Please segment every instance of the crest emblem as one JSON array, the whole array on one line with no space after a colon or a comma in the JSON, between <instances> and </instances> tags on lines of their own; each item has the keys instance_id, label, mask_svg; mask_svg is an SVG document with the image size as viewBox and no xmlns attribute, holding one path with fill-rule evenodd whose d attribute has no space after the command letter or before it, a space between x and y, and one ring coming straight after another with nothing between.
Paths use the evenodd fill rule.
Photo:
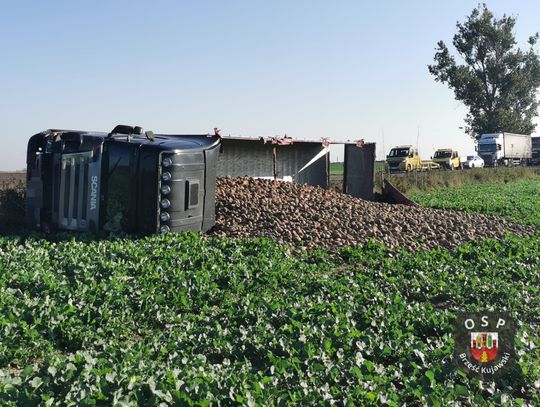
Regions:
<instances>
[{"instance_id":1,"label":"crest emblem","mask_svg":"<svg viewBox=\"0 0 540 407\"><path fill-rule=\"evenodd\" d=\"M478 362L485 363L490 362L495 359L498 353L499 348L498 333L494 332L471 332L471 345L470 350L471 354Z\"/></svg>"},{"instance_id":2,"label":"crest emblem","mask_svg":"<svg viewBox=\"0 0 540 407\"><path fill-rule=\"evenodd\" d=\"M515 329L511 314L505 313L484 312L486 313L460 313L456 319L454 328L455 340L454 358L458 368L471 375L485 381L493 380L512 365L515 360L514 345Z\"/></svg>"}]
</instances>

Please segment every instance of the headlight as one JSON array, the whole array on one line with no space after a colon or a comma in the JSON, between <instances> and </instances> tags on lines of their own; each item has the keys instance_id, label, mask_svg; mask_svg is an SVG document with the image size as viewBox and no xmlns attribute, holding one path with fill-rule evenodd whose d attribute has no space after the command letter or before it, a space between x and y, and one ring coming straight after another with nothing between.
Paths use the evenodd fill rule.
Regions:
<instances>
[{"instance_id":1,"label":"headlight","mask_svg":"<svg viewBox=\"0 0 540 407\"><path fill-rule=\"evenodd\" d=\"M169 157L162 159L162 166L166 168L171 166L172 165L172 161L171 158L167 158Z\"/></svg>"},{"instance_id":2,"label":"headlight","mask_svg":"<svg viewBox=\"0 0 540 407\"><path fill-rule=\"evenodd\" d=\"M170 172L163 172L161 177L163 181L167 182L171 180L172 177Z\"/></svg>"},{"instance_id":3,"label":"headlight","mask_svg":"<svg viewBox=\"0 0 540 407\"><path fill-rule=\"evenodd\" d=\"M161 208L166 209L170 207L170 201L167 199L162 199L160 203Z\"/></svg>"},{"instance_id":4,"label":"headlight","mask_svg":"<svg viewBox=\"0 0 540 407\"><path fill-rule=\"evenodd\" d=\"M167 225L162 225L160 228L161 233L165 234L169 233L170 229Z\"/></svg>"},{"instance_id":5,"label":"headlight","mask_svg":"<svg viewBox=\"0 0 540 407\"><path fill-rule=\"evenodd\" d=\"M161 192L164 196L165 195L169 194L171 190L170 186L166 185L163 185L161 188Z\"/></svg>"},{"instance_id":6,"label":"headlight","mask_svg":"<svg viewBox=\"0 0 540 407\"><path fill-rule=\"evenodd\" d=\"M160 220L163 222L167 222L170 218L170 214L167 212L162 212L160 215Z\"/></svg>"}]
</instances>

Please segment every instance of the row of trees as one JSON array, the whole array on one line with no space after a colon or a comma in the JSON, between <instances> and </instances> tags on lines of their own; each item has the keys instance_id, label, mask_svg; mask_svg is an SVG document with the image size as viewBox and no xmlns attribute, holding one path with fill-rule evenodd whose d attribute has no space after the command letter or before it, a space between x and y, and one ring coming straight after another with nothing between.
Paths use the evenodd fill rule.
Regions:
<instances>
[{"instance_id":1,"label":"row of trees","mask_svg":"<svg viewBox=\"0 0 540 407\"><path fill-rule=\"evenodd\" d=\"M518 48L514 32L516 17L503 15L499 20L484 4L475 8L465 21L457 23L457 31L453 38L452 43L460 59L459 63L443 41L438 42L433 64L428 66L429 71L437 81L447 84L454 92L455 98L468 108L465 131L475 137L483 133L488 133L505 131L524 134L530 134L535 128L533 120L537 114L538 105L537 92L540 85L540 58L535 46L539 38L538 32L528 39L528 49L524 50Z\"/></svg>"}]
</instances>

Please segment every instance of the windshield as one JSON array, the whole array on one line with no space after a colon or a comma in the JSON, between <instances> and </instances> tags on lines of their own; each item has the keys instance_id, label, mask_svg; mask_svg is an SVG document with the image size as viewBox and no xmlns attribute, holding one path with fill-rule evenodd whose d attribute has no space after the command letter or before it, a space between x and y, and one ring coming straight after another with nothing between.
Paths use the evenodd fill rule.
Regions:
<instances>
[{"instance_id":1,"label":"windshield","mask_svg":"<svg viewBox=\"0 0 540 407\"><path fill-rule=\"evenodd\" d=\"M389 154L389 157L404 157L408 156L410 148L399 148L397 149L392 149Z\"/></svg>"},{"instance_id":2,"label":"windshield","mask_svg":"<svg viewBox=\"0 0 540 407\"><path fill-rule=\"evenodd\" d=\"M474 160L475 156L467 156L466 159L469 160Z\"/></svg>"},{"instance_id":3,"label":"windshield","mask_svg":"<svg viewBox=\"0 0 540 407\"><path fill-rule=\"evenodd\" d=\"M130 186L130 170L133 166L132 158L134 149L129 144L123 143L108 143L106 150L108 161L108 166L106 176L107 197L105 203L105 220L103 228L108 231L117 232L123 230L128 231L128 213L133 192Z\"/></svg>"},{"instance_id":4,"label":"windshield","mask_svg":"<svg viewBox=\"0 0 540 407\"><path fill-rule=\"evenodd\" d=\"M450 158L452 154L451 152L447 151L436 151L434 157L435 158Z\"/></svg>"},{"instance_id":5,"label":"windshield","mask_svg":"<svg viewBox=\"0 0 540 407\"><path fill-rule=\"evenodd\" d=\"M479 147L479 152L482 153L488 153L495 152L497 151L497 147L495 143L491 144L480 144Z\"/></svg>"}]
</instances>

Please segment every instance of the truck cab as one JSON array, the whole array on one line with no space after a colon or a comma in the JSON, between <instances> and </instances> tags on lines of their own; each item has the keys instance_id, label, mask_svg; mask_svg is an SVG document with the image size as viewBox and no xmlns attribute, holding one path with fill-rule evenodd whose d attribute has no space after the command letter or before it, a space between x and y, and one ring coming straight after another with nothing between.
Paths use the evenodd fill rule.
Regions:
<instances>
[{"instance_id":1,"label":"truck cab","mask_svg":"<svg viewBox=\"0 0 540 407\"><path fill-rule=\"evenodd\" d=\"M417 149L408 144L403 146L397 146L391 149L387 157L387 162L390 172L404 171L408 172L414 170L419 169L421 165L421 160L419 155Z\"/></svg>"},{"instance_id":2,"label":"truck cab","mask_svg":"<svg viewBox=\"0 0 540 407\"><path fill-rule=\"evenodd\" d=\"M497 166L499 162L501 162L504 156L503 147L503 134L499 133L495 133L493 134L482 134L478 142L478 155L484 160L485 166Z\"/></svg>"},{"instance_id":3,"label":"truck cab","mask_svg":"<svg viewBox=\"0 0 540 407\"><path fill-rule=\"evenodd\" d=\"M219 135L175 135L155 134L137 127L118 125L109 133L72 130L48 130L37 134L29 139L27 154L27 184L26 203L27 223L30 228L47 231L64 230L87 232L122 232L142 234L177 232L189 230L196 231L206 231L215 224L215 191L217 159L221 141Z\"/></svg>"},{"instance_id":4,"label":"truck cab","mask_svg":"<svg viewBox=\"0 0 540 407\"><path fill-rule=\"evenodd\" d=\"M460 158L458 152L450 148L440 149L436 150L432 160L443 168L451 170L459 169L462 167Z\"/></svg>"}]
</instances>

